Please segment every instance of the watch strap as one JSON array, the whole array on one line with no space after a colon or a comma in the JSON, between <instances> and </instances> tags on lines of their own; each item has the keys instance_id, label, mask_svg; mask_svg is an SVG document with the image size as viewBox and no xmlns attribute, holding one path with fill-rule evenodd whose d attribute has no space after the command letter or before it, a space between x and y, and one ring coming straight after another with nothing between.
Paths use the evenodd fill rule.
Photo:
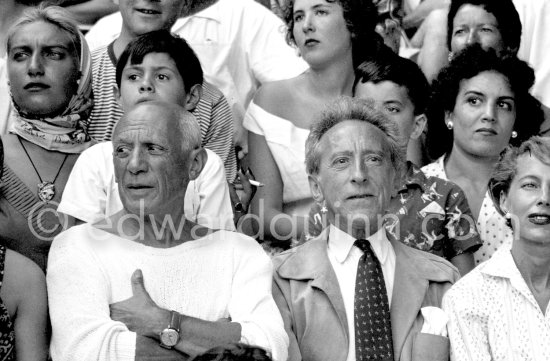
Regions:
<instances>
[{"instance_id":1,"label":"watch strap","mask_svg":"<svg viewBox=\"0 0 550 361\"><path fill-rule=\"evenodd\" d=\"M169 329L173 329L177 331L179 333L181 325L181 314L177 312L172 310L171 313L170 322L168 326Z\"/></svg>"}]
</instances>

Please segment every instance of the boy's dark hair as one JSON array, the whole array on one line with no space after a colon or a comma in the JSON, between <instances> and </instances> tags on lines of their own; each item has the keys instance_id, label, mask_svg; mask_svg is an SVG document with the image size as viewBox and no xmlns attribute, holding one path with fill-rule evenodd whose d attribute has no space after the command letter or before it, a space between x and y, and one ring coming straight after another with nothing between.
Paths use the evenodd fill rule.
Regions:
<instances>
[{"instance_id":1,"label":"boy's dark hair","mask_svg":"<svg viewBox=\"0 0 550 361\"><path fill-rule=\"evenodd\" d=\"M512 1L513 0L452 0L449 10L447 25L447 45L450 52L451 48L451 43L453 31L453 24L456 14L463 5L470 5L482 7L486 11L494 16L498 23L498 28L502 36L503 42L508 51L517 54L520 44L522 30L522 26L519 15Z\"/></svg>"},{"instance_id":2,"label":"boy's dark hair","mask_svg":"<svg viewBox=\"0 0 550 361\"><path fill-rule=\"evenodd\" d=\"M116 71L116 82L119 89L121 85L122 72L128 63L132 65L141 64L146 55L152 53L163 53L167 54L173 59L180 74L184 82L184 88L186 92L189 92L192 86L203 83L203 71L199 60L195 53L184 39L172 34L166 30L159 30L144 34L129 43L120 57L117 62Z\"/></svg>"},{"instance_id":3,"label":"boy's dark hair","mask_svg":"<svg viewBox=\"0 0 550 361\"><path fill-rule=\"evenodd\" d=\"M505 77L515 97L516 111L516 117L513 129L517 132L517 138L510 138L510 144L517 147L524 141L537 134L544 119L544 115L540 102L528 92L535 80L534 70L525 62L510 54L503 57L498 57L493 49L483 50L479 44L473 44L459 52L446 67L442 69L437 78L432 85L431 99L427 109L428 127L428 134L427 138L429 155L434 160L451 151L453 143L453 132L448 129L445 123L445 114L454 110L456 101L463 80L471 79L484 72L496 72Z\"/></svg>"},{"instance_id":4,"label":"boy's dark hair","mask_svg":"<svg viewBox=\"0 0 550 361\"><path fill-rule=\"evenodd\" d=\"M380 56L369 58L358 66L355 71L355 80L353 88L354 93L357 84L362 83L371 82L375 84L385 81L390 81L398 85L406 88L409 97L414 106L414 114L419 115L425 112L429 97L430 87L426 78L421 70L416 63L408 59L403 58L392 52L389 51Z\"/></svg>"}]
</instances>

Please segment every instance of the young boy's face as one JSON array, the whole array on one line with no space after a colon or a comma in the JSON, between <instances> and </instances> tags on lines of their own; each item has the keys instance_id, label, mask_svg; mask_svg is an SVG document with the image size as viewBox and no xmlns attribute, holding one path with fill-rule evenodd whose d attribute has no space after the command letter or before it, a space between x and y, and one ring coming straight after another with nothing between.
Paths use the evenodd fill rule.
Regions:
<instances>
[{"instance_id":1,"label":"young boy's face","mask_svg":"<svg viewBox=\"0 0 550 361\"><path fill-rule=\"evenodd\" d=\"M163 101L177 104L183 107L186 106L187 98L187 94L184 87L184 82L174 61L167 53L149 53L143 59L142 64L133 64L127 63L122 73L120 88L120 103L124 109L130 109L138 103L155 100Z\"/></svg>"},{"instance_id":2,"label":"young boy's face","mask_svg":"<svg viewBox=\"0 0 550 361\"><path fill-rule=\"evenodd\" d=\"M422 132L421 128L417 136L418 126L414 112L414 106L408 94L408 89L391 81L383 81L378 83L368 82L363 83L359 82L355 88L355 97L374 100L376 108L397 124L400 138L401 138L401 146L406 147L411 137L418 136Z\"/></svg>"},{"instance_id":3,"label":"young boy's face","mask_svg":"<svg viewBox=\"0 0 550 361\"><path fill-rule=\"evenodd\" d=\"M131 35L138 36L153 31L164 29L170 29L180 15L182 11L185 1L181 0L119 0L119 8L123 21L123 29L126 29Z\"/></svg>"}]
</instances>

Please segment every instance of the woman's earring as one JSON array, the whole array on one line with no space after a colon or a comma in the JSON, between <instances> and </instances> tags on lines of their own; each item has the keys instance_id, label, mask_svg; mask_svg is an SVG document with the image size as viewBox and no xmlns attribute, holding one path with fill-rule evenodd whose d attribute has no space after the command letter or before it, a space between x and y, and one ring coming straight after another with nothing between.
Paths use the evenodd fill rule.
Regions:
<instances>
[{"instance_id":1,"label":"woman's earring","mask_svg":"<svg viewBox=\"0 0 550 361\"><path fill-rule=\"evenodd\" d=\"M452 130L454 125L452 121L448 121L447 124L446 123L448 129L451 130Z\"/></svg>"},{"instance_id":2,"label":"woman's earring","mask_svg":"<svg viewBox=\"0 0 550 361\"><path fill-rule=\"evenodd\" d=\"M511 138L517 138L518 134L516 131L512 131L511 136Z\"/></svg>"},{"instance_id":3,"label":"woman's earring","mask_svg":"<svg viewBox=\"0 0 550 361\"><path fill-rule=\"evenodd\" d=\"M454 57L454 53L451 51L450 53L449 51L448 58L449 63L453 58Z\"/></svg>"},{"instance_id":4,"label":"woman's earring","mask_svg":"<svg viewBox=\"0 0 550 361\"><path fill-rule=\"evenodd\" d=\"M507 211L506 210L504 217L506 218L504 219L510 220L511 218L511 214Z\"/></svg>"}]
</instances>

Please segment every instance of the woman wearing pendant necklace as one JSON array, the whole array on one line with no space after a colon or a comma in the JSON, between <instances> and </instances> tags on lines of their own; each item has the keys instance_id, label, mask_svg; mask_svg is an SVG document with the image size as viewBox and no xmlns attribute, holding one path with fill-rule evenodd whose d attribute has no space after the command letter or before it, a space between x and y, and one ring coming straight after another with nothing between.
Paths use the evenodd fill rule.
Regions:
<instances>
[{"instance_id":1,"label":"woman wearing pendant necklace","mask_svg":"<svg viewBox=\"0 0 550 361\"><path fill-rule=\"evenodd\" d=\"M58 218L56 208L73 165L80 153L92 144L86 130L87 119L92 106L91 73L91 62L89 50L83 37L67 12L61 8L52 6L28 9L7 34L7 67L13 106L10 133L3 136L5 151L4 173L0 190L0 235L15 240L6 245L30 258L44 270L51 240L63 229L63 218Z\"/></svg>"}]
</instances>

